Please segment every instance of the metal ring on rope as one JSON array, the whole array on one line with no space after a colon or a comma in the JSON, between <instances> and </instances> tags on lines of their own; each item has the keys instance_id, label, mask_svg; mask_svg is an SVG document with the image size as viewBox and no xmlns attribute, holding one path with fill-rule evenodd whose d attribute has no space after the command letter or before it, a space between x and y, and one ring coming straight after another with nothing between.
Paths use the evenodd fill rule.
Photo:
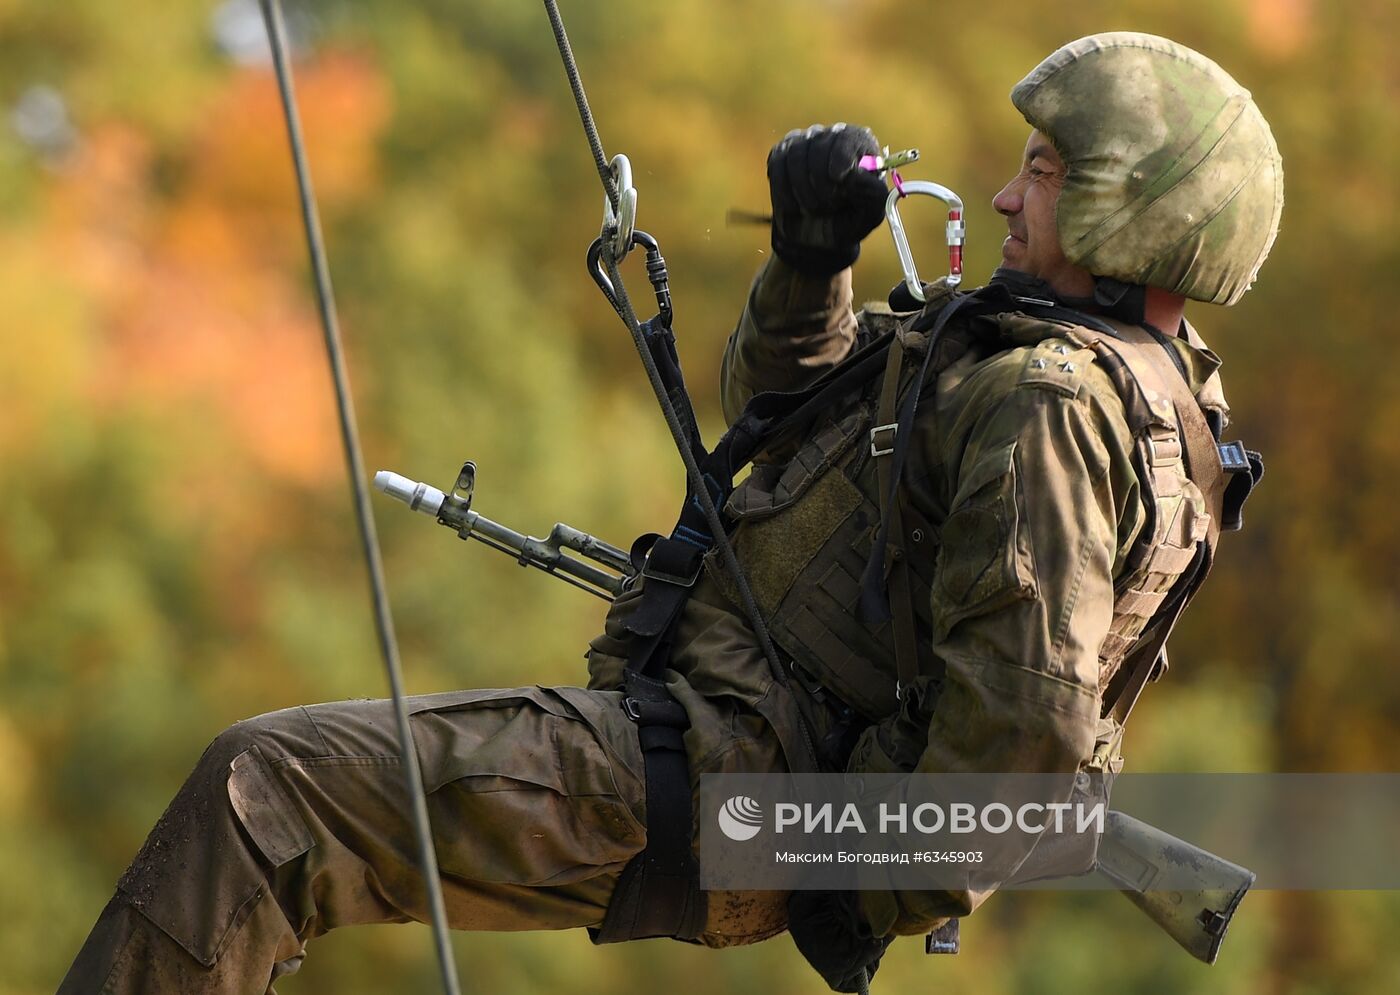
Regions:
<instances>
[{"instance_id":1,"label":"metal ring on rope","mask_svg":"<svg viewBox=\"0 0 1400 995\"><path fill-rule=\"evenodd\" d=\"M611 235L612 259L621 261L632 248L637 206L637 192L632 182L632 172L629 159L624 153L613 156L610 165L617 192L617 209L605 191L602 237L607 240Z\"/></svg>"}]
</instances>

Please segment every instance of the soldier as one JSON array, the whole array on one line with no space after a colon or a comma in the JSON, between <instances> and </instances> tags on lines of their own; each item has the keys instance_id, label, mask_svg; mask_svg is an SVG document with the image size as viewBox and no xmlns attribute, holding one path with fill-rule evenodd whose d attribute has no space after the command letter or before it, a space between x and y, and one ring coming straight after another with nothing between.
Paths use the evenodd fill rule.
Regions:
<instances>
[{"instance_id":1,"label":"soldier","mask_svg":"<svg viewBox=\"0 0 1400 995\"><path fill-rule=\"evenodd\" d=\"M1213 356L1182 317L1185 299L1233 305L1250 286L1275 237L1282 199L1280 160L1267 125L1247 92L1210 60L1161 37L1115 32L1084 38L1057 50L1011 91L1032 130L1019 171L993 201L1008 223L1002 265L987 288L961 298L930 285L925 306L896 293L895 307L852 312L851 270L862 240L883 219L884 183L856 165L878 145L866 129L838 126L790 133L769 154L774 255L760 271L723 361L723 405L731 422L754 393L830 380L857 349L888 349L882 373L792 435L773 440L725 506L738 556L793 681L775 682L723 570L708 556L668 636L663 701L639 700L626 672L655 582L619 596L589 654L589 686L462 691L412 698L409 705L452 927L483 930L590 928L598 941L671 934L718 947L756 942L786 930L834 990L856 991L894 935L920 933L981 903L986 891L698 892L693 877L668 891L647 890L638 855L663 843L657 788L637 727L682 730L685 787L712 772L1074 772L1118 767L1122 717L1158 663L1161 641L1208 565L1216 534L1238 517L1237 479L1253 480L1249 464L1224 475L1214 445L1227 415ZM61 987L61 992L260 993L300 964L306 940L342 924L426 918L389 703L352 701L287 709L235 724L215 739L128 869ZM868 609L889 599L892 621Z\"/></svg>"}]
</instances>

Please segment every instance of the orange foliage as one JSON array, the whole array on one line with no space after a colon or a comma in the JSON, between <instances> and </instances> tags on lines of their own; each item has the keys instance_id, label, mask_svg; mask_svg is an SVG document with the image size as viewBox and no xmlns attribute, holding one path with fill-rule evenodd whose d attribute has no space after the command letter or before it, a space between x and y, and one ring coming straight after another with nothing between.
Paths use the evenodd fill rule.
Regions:
<instances>
[{"instance_id":1,"label":"orange foliage","mask_svg":"<svg viewBox=\"0 0 1400 995\"><path fill-rule=\"evenodd\" d=\"M191 142L190 198L215 202L235 211L265 212L270 218L294 220L298 214L278 91L270 69L249 69L236 74L206 108L203 129ZM377 66L366 57L340 52L320 54L314 62L296 68L297 98L317 196L327 209L357 198L375 181L375 140L389 119L392 104L387 83Z\"/></svg>"},{"instance_id":2,"label":"orange foliage","mask_svg":"<svg viewBox=\"0 0 1400 995\"><path fill-rule=\"evenodd\" d=\"M267 70L247 69L233 75L211 101L200 129L178 155L177 184L165 203L152 183L155 154L143 136L121 125L106 125L91 132L77 161L56 181L48 207L45 252L91 294L102 352L88 387L109 413L130 409L181 413L202 423L199 430L221 437L269 479L308 487L339 475L340 456L319 327L308 286L287 276L286 260L305 254L275 81ZM377 67L365 58L339 53L300 69L299 99L318 193L328 208L362 196L375 181L375 142L391 111L387 86ZM227 482L211 481L198 501L217 501Z\"/></svg>"},{"instance_id":3,"label":"orange foliage","mask_svg":"<svg viewBox=\"0 0 1400 995\"><path fill-rule=\"evenodd\" d=\"M1250 0L1246 9L1251 39L1261 51L1276 58L1287 58L1296 54L1306 44L1313 29L1313 0Z\"/></svg>"}]
</instances>

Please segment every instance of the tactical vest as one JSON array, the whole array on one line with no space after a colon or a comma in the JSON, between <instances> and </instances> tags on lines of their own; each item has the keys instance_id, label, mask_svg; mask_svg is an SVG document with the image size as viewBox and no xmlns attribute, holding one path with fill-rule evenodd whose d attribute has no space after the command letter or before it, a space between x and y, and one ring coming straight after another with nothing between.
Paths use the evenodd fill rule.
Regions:
<instances>
[{"instance_id":1,"label":"tactical vest","mask_svg":"<svg viewBox=\"0 0 1400 995\"><path fill-rule=\"evenodd\" d=\"M775 462L759 464L731 496L724 511L736 524L731 538L776 642L805 683L830 690L872 723L897 710L901 688L917 676L941 677L941 665L933 653L932 586L938 555L938 524L923 520L900 487L900 498L883 514L896 516L885 564L894 618L879 624L860 620L861 579L882 515L881 461L887 459L896 400L912 383L920 364L906 360L924 344L889 315L875 315L873 331L897 334L886 372L856 402L830 415L794 451ZM973 322L955 323L943 333L919 390L931 391L937 375L971 349L987 357L1011 347L1032 345L1022 380L1064 352L1089 350L1114 383L1136 449L1133 455L1146 519L1116 580L1112 622L1099 654L1105 729L1095 754L1100 766L1111 763L1121 725L1145 682L1165 670L1164 639L1205 575L1222 523L1236 527L1243 493L1225 507L1226 471L1256 479L1263 465L1236 444L1219 448L1202 404L1219 426L1225 405L1216 374L1193 396L1167 345L1142 328L1114 322L1097 329L1009 312ZM733 592L726 573L711 554L706 570L722 589Z\"/></svg>"},{"instance_id":2,"label":"tactical vest","mask_svg":"<svg viewBox=\"0 0 1400 995\"><path fill-rule=\"evenodd\" d=\"M1143 328L1116 324L991 286L899 322L890 314L864 317L875 338L802 392L756 395L713 451L698 447L707 484L719 484L733 546L780 656L809 692L832 694L866 721L875 723L897 710L902 689L927 676L936 694L942 674L935 646L932 591L940 523L922 521L894 464L907 454L915 423L914 404L953 362L973 349L983 356L1035 342L1091 355L1114 383L1131 436L1145 522L1117 577L1111 626L1100 652L1103 713L1091 767L1113 769L1118 736L1144 684L1165 669L1164 641L1208 569L1221 526L1238 527L1240 506L1263 468L1259 458L1236 444L1221 446L1203 411L1219 393L1218 381L1193 397L1175 349ZM623 870L595 943L662 935L691 939L703 928L706 907L691 846L692 809L682 733L689 721L662 678L675 625L702 568L732 601L741 601L688 496L671 537L649 537L633 549L645 551L643 597L624 623L628 644L623 707L637 725L646 765L648 844ZM647 341L669 390L686 398L668 327ZM889 593L888 622L861 619L876 587ZM1051 365L1033 349L1022 382ZM741 486L727 489L737 467L750 459L755 466ZM888 538L885 550L872 549L881 534ZM925 354L916 364L905 359L922 348Z\"/></svg>"}]
</instances>

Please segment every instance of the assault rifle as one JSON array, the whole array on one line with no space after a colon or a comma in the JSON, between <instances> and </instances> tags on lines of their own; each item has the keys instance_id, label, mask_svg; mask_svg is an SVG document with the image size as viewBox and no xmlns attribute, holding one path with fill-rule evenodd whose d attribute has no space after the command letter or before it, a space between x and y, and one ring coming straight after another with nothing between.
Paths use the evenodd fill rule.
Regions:
<instances>
[{"instance_id":1,"label":"assault rifle","mask_svg":"<svg viewBox=\"0 0 1400 995\"><path fill-rule=\"evenodd\" d=\"M441 524L455 530L462 539L472 538L498 551L514 556L521 566L537 568L602 599L610 601L633 584L638 573L629 553L568 525L556 523L546 538L540 539L520 533L477 513L471 508L476 475L476 465L468 460L463 466L452 488L447 492L390 471L381 470L375 474L374 486L412 509L433 517ZM571 549L593 564L566 554Z\"/></svg>"},{"instance_id":2,"label":"assault rifle","mask_svg":"<svg viewBox=\"0 0 1400 995\"><path fill-rule=\"evenodd\" d=\"M1227 929L1244 895L1256 878L1253 872L1123 813L1109 810L1093 870L1105 876L1129 900L1190 954L1207 964L1215 962ZM557 522L545 539L528 536L485 517L472 509L477 466L469 461L464 464L452 488L447 492L389 471L377 472L374 487L457 532L461 539L471 538L515 558L520 565L537 568L607 601L631 587L641 569L628 552L570 526ZM953 919L926 937L927 953L957 953L959 948L958 919Z\"/></svg>"}]
</instances>

